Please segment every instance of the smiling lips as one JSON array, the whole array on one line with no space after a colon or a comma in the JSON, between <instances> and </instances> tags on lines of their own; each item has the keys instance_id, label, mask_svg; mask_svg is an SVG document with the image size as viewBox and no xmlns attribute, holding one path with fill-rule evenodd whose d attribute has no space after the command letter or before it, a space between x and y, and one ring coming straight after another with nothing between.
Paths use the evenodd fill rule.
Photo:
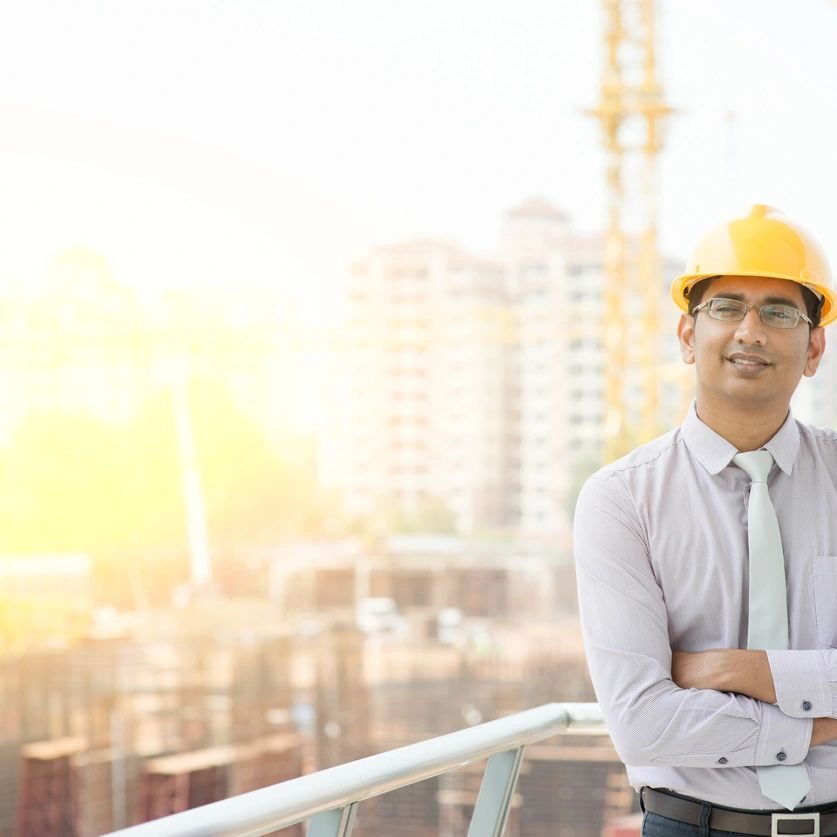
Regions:
<instances>
[{"instance_id":1,"label":"smiling lips","mask_svg":"<svg viewBox=\"0 0 837 837\"><path fill-rule=\"evenodd\" d=\"M754 370L764 368L770 365L768 361L757 355L738 353L734 353L726 358L738 368L742 370Z\"/></svg>"}]
</instances>

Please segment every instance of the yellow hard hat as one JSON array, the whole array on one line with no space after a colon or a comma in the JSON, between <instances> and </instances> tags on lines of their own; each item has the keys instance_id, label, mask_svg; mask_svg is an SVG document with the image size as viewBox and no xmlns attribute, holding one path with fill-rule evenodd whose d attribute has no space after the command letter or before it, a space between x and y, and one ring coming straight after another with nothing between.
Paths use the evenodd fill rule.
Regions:
<instances>
[{"instance_id":1,"label":"yellow hard hat","mask_svg":"<svg viewBox=\"0 0 837 837\"><path fill-rule=\"evenodd\" d=\"M837 308L831 271L823 250L811 234L798 225L784 217L780 211L766 205L758 204L753 206L748 216L732 220L713 229L700 240L687 263L685 273L674 280L670 291L675 302L683 311L688 311L688 296L692 287L702 279L722 275L770 277L796 282L814 292L822 301L820 325L827 325L837 317Z\"/></svg>"}]
</instances>

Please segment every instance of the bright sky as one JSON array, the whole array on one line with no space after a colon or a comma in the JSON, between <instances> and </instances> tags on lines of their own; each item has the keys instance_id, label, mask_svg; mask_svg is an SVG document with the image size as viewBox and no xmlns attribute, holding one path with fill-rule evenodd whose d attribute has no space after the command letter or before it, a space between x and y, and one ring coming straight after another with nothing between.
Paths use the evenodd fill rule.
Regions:
<instances>
[{"instance_id":1,"label":"bright sky","mask_svg":"<svg viewBox=\"0 0 837 837\"><path fill-rule=\"evenodd\" d=\"M596 102L602 64L600 3L593 0L352 0L74 0L28 0L5 9L0 39L0 276L27 283L42 275L52 255L70 245L88 245L110 258L116 277L139 286L234 282L280 283L325 305L349 264L370 246L417 235L443 235L485 254L493 250L502 211L532 194L544 194L589 231L603 226L604 170L598 128L581 110ZM660 223L663 242L674 255L683 255L698 232L755 201L776 204L817 233L837 264L837 169L832 148L837 136L837 4L831 0L658 0L660 72L669 103L680 111L669 125L661 168Z\"/></svg>"}]
</instances>

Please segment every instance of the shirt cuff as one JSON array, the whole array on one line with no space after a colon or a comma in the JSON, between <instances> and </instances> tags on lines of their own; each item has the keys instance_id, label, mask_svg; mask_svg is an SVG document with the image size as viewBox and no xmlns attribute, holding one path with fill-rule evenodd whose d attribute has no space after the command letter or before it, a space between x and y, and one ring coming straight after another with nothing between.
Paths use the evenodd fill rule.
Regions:
<instances>
[{"instance_id":1,"label":"shirt cuff","mask_svg":"<svg viewBox=\"0 0 837 837\"><path fill-rule=\"evenodd\" d=\"M796 718L833 717L833 702L826 663L823 653L817 650L769 650L766 652L772 676L779 709L786 715Z\"/></svg>"},{"instance_id":2,"label":"shirt cuff","mask_svg":"<svg viewBox=\"0 0 837 837\"><path fill-rule=\"evenodd\" d=\"M767 704L762 704L764 710L756 750L755 766L785 765L800 764L809 752L814 718L808 718L807 721L789 717L777 708Z\"/></svg>"}]
</instances>

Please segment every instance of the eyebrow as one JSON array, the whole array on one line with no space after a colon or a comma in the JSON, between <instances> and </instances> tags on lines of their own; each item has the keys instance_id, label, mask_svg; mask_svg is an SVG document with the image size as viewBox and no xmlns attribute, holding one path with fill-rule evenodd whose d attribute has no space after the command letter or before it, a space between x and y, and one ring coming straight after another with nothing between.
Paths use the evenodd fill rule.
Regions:
<instances>
[{"instance_id":1,"label":"eyebrow","mask_svg":"<svg viewBox=\"0 0 837 837\"><path fill-rule=\"evenodd\" d=\"M796 301L784 296L778 295L772 295L767 297L761 302L761 306L772 304L784 304L795 308L798 310L802 310ZM712 299L728 299L747 302L743 294L734 292L722 292L717 296L709 297Z\"/></svg>"}]
</instances>

